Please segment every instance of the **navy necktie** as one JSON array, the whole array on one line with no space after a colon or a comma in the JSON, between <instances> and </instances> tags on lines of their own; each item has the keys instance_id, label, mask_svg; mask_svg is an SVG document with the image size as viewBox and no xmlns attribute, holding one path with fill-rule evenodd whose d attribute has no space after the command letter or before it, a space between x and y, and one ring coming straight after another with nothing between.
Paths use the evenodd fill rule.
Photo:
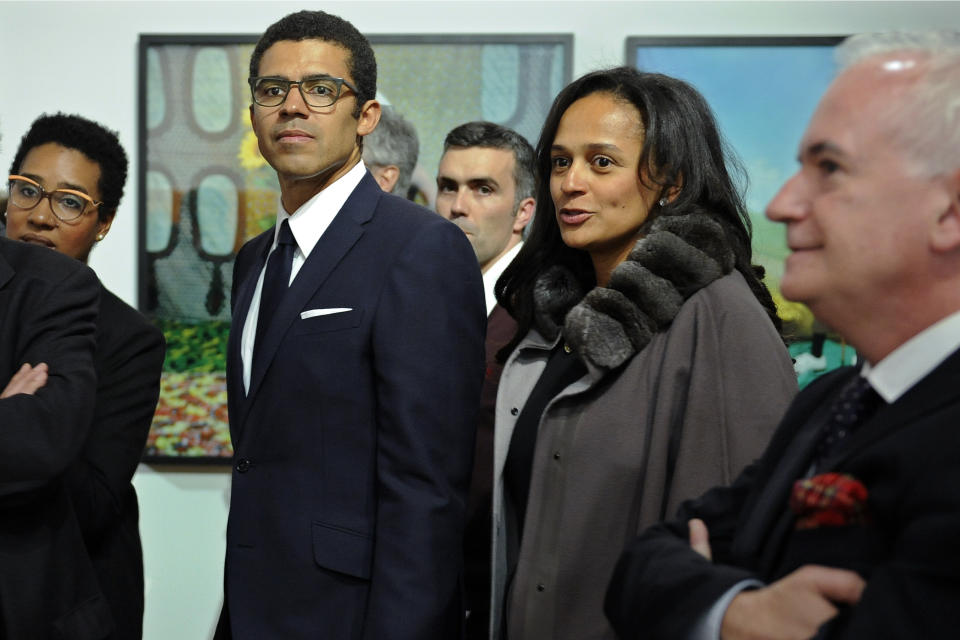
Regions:
<instances>
[{"instance_id":1,"label":"navy necktie","mask_svg":"<svg viewBox=\"0 0 960 640\"><path fill-rule=\"evenodd\" d=\"M257 326L254 347L254 362L259 356L259 351L273 317L289 287L293 256L297 245L290 229L289 223L286 219L282 222L279 232L277 246L269 256L262 286Z\"/></svg>"},{"instance_id":2,"label":"navy necktie","mask_svg":"<svg viewBox=\"0 0 960 640\"><path fill-rule=\"evenodd\" d=\"M824 460L839 450L855 429L874 413L884 401L863 376L857 375L844 387L833 406L829 420L825 426L816 447L815 458L815 465L818 469Z\"/></svg>"}]
</instances>

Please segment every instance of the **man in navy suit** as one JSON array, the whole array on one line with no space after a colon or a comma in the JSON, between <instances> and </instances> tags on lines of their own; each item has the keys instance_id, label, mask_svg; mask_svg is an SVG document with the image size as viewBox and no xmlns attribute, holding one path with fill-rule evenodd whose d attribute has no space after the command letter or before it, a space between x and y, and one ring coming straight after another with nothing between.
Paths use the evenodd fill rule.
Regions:
<instances>
[{"instance_id":1,"label":"man in navy suit","mask_svg":"<svg viewBox=\"0 0 960 640\"><path fill-rule=\"evenodd\" d=\"M624 553L607 594L606 611L622 638L955 638L960 628L960 490L960 208L960 34L942 32L853 37L837 51L845 68L823 97L799 146L799 169L770 203L766 216L785 225L790 250L781 284L784 296L807 304L818 318L845 337L865 360L863 367L840 369L815 381L793 402L763 457L728 487L718 488L682 506L675 521L649 529Z\"/></svg>"},{"instance_id":2,"label":"man in navy suit","mask_svg":"<svg viewBox=\"0 0 960 640\"><path fill-rule=\"evenodd\" d=\"M277 226L246 244L237 255L233 278L233 326L228 347L228 389L231 432L235 453L225 568L225 602L217 632L219 638L454 639L462 635L461 544L484 357L484 307L480 273L468 242L458 228L427 210L382 191L361 162L362 139L377 126L376 61L368 41L348 22L320 11L304 11L284 17L267 30L254 49L250 64L251 120L262 154L277 172L282 193Z\"/></svg>"}]
</instances>

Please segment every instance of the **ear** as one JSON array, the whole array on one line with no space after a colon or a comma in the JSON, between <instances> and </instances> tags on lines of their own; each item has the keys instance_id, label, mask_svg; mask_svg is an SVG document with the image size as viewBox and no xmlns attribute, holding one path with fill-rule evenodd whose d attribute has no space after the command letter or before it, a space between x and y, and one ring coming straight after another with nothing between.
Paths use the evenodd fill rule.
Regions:
<instances>
[{"instance_id":1,"label":"ear","mask_svg":"<svg viewBox=\"0 0 960 640\"><path fill-rule=\"evenodd\" d=\"M516 212L513 228L513 233L521 233L531 220L535 209L535 198L529 197L522 200Z\"/></svg>"},{"instance_id":2,"label":"ear","mask_svg":"<svg viewBox=\"0 0 960 640\"><path fill-rule=\"evenodd\" d=\"M399 168L395 165L387 165L385 166L368 167L379 185L384 192L391 193L398 180L400 172Z\"/></svg>"},{"instance_id":3,"label":"ear","mask_svg":"<svg viewBox=\"0 0 960 640\"><path fill-rule=\"evenodd\" d=\"M377 100L369 100L363 105L358 119L357 128L357 134L360 136L365 136L371 133L376 127L379 121L381 114L381 106Z\"/></svg>"},{"instance_id":4,"label":"ear","mask_svg":"<svg viewBox=\"0 0 960 640\"><path fill-rule=\"evenodd\" d=\"M257 131L257 121L255 117L254 104L251 103L249 106L249 118L251 126L256 136L259 138L259 135Z\"/></svg>"},{"instance_id":5,"label":"ear","mask_svg":"<svg viewBox=\"0 0 960 640\"><path fill-rule=\"evenodd\" d=\"M98 221L97 226L97 235L105 237L108 233L112 225L112 223L115 217L116 211L114 210L106 213L103 219Z\"/></svg>"},{"instance_id":6,"label":"ear","mask_svg":"<svg viewBox=\"0 0 960 640\"><path fill-rule=\"evenodd\" d=\"M944 201L940 208L935 222L931 229L930 236L931 246L935 252L943 253L955 251L960 249L960 168L953 173L942 176Z\"/></svg>"}]
</instances>

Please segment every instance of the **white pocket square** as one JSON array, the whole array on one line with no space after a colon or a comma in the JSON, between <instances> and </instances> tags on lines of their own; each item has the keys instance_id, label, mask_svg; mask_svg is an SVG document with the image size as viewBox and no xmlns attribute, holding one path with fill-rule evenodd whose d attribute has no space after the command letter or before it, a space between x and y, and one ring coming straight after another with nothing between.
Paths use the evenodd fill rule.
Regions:
<instances>
[{"instance_id":1,"label":"white pocket square","mask_svg":"<svg viewBox=\"0 0 960 640\"><path fill-rule=\"evenodd\" d=\"M302 319L306 319L319 316L327 315L352 311L352 308L327 308L323 309L314 309L301 312L299 317Z\"/></svg>"}]
</instances>

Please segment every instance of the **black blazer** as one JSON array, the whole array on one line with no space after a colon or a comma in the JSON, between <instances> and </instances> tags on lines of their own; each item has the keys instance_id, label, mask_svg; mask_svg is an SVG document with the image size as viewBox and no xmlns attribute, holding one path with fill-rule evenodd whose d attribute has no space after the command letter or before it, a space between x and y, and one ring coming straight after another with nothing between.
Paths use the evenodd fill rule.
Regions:
<instances>
[{"instance_id":1,"label":"black blazer","mask_svg":"<svg viewBox=\"0 0 960 640\"><path fill-rule=\"evenodd\" d=\"M89 432L93 412L96 383L93 360L96 319L100 285L92 271L80 263L48 249L0 238L0 385L4 386L23 363L47 362L50 372L47 384L32 395L21 394L0 400L0 638L12 640L58 638L103 639L111 632L114 624L90 562L64 479L68 467L76 461Z\"/></svg>"},{"instance_id":2,"label":"black blazer","mask_svg":"<svg viewBox=\"0 0 960 640\"><path fill-rule=\"evenodd\" d=\"M162 332L110 291L101 288L96 337L95 366L97 377L96 400L92 427L79 459L69 468L67 482L77 517L102 590L110 605L116 626L112 639L125 640L141 638L144 601L143 563L138 524L138 503L131 481L142 455L157 402L164 354L164 341Z\"/></svg>"},{"instance_id":3,"label":"black blazer","mask_svg":"<svg viewBox=\"0 0 960 640\"><path fill-rule=\"evenodd\" d=\"M223 637L227 621L233 638L440 639L458 639L464 619L460 590L465 501L471 466L484 358L485 308L479 267L468 241L460 229L428 210L383 192L367 173L321 237L277 309L260 349L268 355L252 369L249 394L243 392L240 338L254 290L273 238L273 229L248 242L238 253L234 267L233 316L227 367L230 426L235 450L225 567L225 605L218 634Z\"/></svg>"},{"instance_id":4,"label":"black blazer","mask_svg":"<svg viewBox=\"0 0 960 640\"><path fill-rule=\"evenodd\" d=\"M683 638L701 612L706 610L734 583L748 576L770 582L807 563L856 570L868 581L858 605L844 609L836 620L825 625L821 638L953 638L960 626L960 555L957 551L960 523L960 350L891 405L887 405L859 427L844 450L824 463L824 469L850 474L867 488L868 523L797 529L787 501L793 482L808 470L821 426L837 393L856 371L847 367L817 380L799 395L786 414L766 453L728 488L718 488L682 506L675 521L653 527L634 542L621 559L607 595L606 612L622 638ZM704 519L710 530L715 565L688 549L686 521L694 516Z\"/></svg>"}]
</instances>

